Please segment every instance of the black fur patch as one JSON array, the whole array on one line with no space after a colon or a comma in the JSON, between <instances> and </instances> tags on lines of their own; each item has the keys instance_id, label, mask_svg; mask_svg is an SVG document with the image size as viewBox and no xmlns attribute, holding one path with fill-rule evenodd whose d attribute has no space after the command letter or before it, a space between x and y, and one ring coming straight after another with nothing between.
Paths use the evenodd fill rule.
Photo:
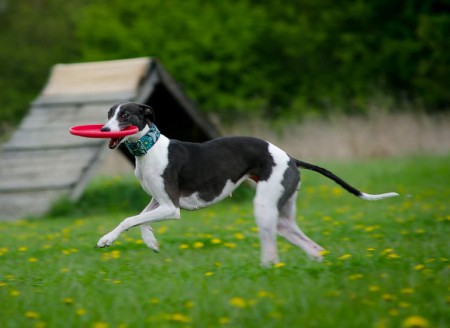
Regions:
<instances>
[{"instance_id":1,"label":"black fur patch","mask_svg":"<svg viewBox=\"0 0 450 328\"><path fill-rule=\"evenodd\" d=\"M269 143L259 139L248 137L225 137L202 143L193 143L171 140L169 146L169 163L163 174L167 193L176 206L179 206L179 197L187 197L197 192L200 199L206 202L211 201L221 194L228 180L236 184L245 174L257 177L259 181L266 181L270 176L275 163L268 150Z\"/></svg>"},{"instance_id":2,"label":"black fur patch","mask_svg":"<svg viewBox=\"0 0 450 328\"><path fill-rule=\"evenodd\" d=\"M284 173L282 183L281 181L284 191L278 202L277 207L280 212L286 202L294 193L298 187L300 180L300 173L298 169L295 161L291 158L288 164L288 167Z\"/></svg>"}]
</instances>

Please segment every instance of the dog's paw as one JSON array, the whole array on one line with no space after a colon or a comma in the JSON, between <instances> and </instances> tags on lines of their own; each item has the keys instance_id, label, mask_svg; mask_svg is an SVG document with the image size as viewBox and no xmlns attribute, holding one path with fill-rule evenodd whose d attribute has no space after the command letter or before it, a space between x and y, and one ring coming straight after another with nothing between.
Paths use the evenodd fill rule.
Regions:
<instances>
[{"instance_id":1,"label":"dog's paw","mask_svg":"<svg viewBox=\"0 0 450 328\"><path fill-rule=\"evenodd\" d=\"M109 233L105 235L98 241L96 248L102 248L110 246L117 238L113 233Z\"/></svg>"}]
</instances>

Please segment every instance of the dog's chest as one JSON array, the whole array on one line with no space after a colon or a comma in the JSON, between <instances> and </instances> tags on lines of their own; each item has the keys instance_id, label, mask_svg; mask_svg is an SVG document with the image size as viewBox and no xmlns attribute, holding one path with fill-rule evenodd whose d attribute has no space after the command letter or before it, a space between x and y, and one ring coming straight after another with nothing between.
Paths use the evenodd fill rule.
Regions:
<instances>
[{"instance_id":1,"label":"dog's chest","mask_svg":"<svg viewBox=\"0 0 450 328\"><path fill-rule=\"evenodd\" d=\"M169 141L166 137L162 136L157 143L151 148L145 156L137 157L136 162L135 175L140 182L142 187L146 193L158 199L165 198L167 197L164 186L164 181L162 177L163 173L167 167L168 163L168 149Z\"/></svg>"}]
</instances>

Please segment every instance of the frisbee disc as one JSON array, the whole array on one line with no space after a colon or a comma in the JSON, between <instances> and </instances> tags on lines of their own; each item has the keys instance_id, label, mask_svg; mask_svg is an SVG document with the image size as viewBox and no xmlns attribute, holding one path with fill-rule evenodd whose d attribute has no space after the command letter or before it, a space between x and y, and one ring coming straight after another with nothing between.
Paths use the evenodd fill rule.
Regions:
<instances>
[{"instance_id":1,"label":"frisbee disc","mask_svg":"<svg viewBox=\"0 0 450 328\"><path fill-rule=\"evenodd\" d=\"M91 138L121 138L130 135L134 134L138 131L138 127L134 126L130 126L120 131L100 131L103 126L102 124L94 124L92 125L84 125L74 126L70 128L69 132L73 135Z\"/></svg>"}]
</instances>

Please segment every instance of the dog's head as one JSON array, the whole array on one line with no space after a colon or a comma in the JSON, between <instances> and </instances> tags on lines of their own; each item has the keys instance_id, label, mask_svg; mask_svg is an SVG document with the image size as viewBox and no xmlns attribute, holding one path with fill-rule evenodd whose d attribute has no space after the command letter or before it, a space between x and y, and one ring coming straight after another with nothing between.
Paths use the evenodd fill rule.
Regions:
<instances>
[{"instance_id":1,"label":"dog's head","mask_svg":"<svg viewBox=\"0 0 450 328\"><path fill-rule=\"evenodd\" d=\"M132 125L137 126L139 130L138 134L142 131L151 126L155 120L154 117L154 110L149 106L144 104L140 104L129 102L124 103L119 103L112 106L108 113L108 120L101 130L102 131L120 131ZM112 138L109 144L109 148L112 149L116 148L120 143L124 141L125 138Z\"/></svg>"}]
</instances>

